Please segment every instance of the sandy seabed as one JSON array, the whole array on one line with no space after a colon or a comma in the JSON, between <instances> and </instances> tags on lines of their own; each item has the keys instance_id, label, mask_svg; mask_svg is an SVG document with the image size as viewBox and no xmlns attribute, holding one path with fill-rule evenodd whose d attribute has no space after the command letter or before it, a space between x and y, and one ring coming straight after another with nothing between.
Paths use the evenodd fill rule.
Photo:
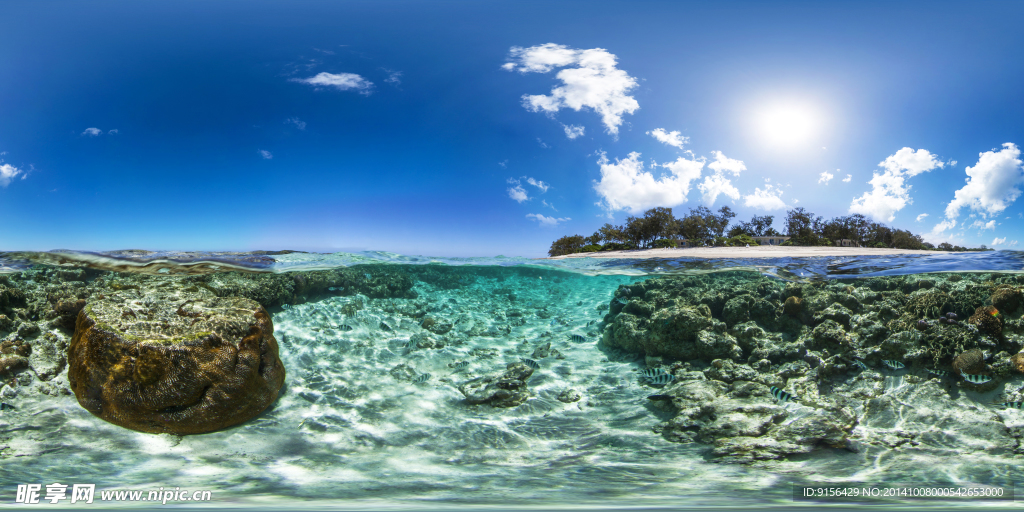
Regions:
<instances>
[{"instance_id":1,"label":"sandy seabed","mask_svg":"<svg viewBox=\"0 0 1024 512\"><path fill-rule=\"evenodd\" d=\"M809 257L862 256L913 255L942 254L936 251L847 247L828 247L816 246L812 247L790 246L756 246L752 247L726 247L672 248L582 253L555 257L545 259L556 259L589 257L596 258L636 258L640 259L655 258L732 258Z\"/></svg>"}]
</instances>

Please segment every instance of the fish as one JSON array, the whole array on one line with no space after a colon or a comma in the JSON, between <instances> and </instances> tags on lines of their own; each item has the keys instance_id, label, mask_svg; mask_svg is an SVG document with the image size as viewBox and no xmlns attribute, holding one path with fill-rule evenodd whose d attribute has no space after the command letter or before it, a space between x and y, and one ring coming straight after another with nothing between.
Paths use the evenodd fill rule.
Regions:
<instances>
[{"instance_id":1,"label":"fish","mask_svg":"<svg viewBox=\"0 0 1024 512\"><path fill-rule=\"evenodd\" d=\"M649 400L656 401L671 401L673 397L671 395L663 394L654 394L647 397Z\"/></svg>"},{"instance_id":2,"label":"fish","mask_svg":"<svg viewBox=\"0 0 1024 512\"><path fill-rule=\"evenodd\" d=\"M948 377L950 372L942 370L930 369L929 368L928 373L939 377Z\"/></svg>"},{"instance_id":3,"label":"fish","mask_svg":"<svg viewBox=\"0 0 1024 512\"><path fill-rule=\"evenodd\" d=\"M391 332L393 329L387 324L385 322L381 322L379 326L381 330L388 332Z\"/></svg>"},{"instance_id":4,"label":"fish","mask_svg":"<svg viewBox=\"0 0 1024 512\"><path fill-rule=\"evenodd\" d=\"M0 411L7 410L15 410L17 409L13 406L7 403L0 403Z\"/></svg>"},{"instance_id":5,"label":"fish","mask_svg":"<svg viewBox=\"0 0 1024 512\"><path fill-rule=\"evenodd\" d=\"M656 385L665 385L670 383L674 381L674 378L671 374L665 373L648 378L644 378L648 383Z\"/></svg>"},{"instance_id":6,"label":"fish","mask_svg":"<svg viewBox=\"0 0 1024 512\"><path fill-rule=\"evenodd\" d=\"M894 360L883 360L883 363L890 368L894 370L897 370L905 368L905 366L902 362Z\"/></svg>"},{"instance_id":7,"label":"fish","mask_svg":"<svg viewBox=\"0 0 1024 512\"><path fill-rule=\"evenodd\" d=\"M466 361L461 361L456 363L453 367L455 371L460 371L468 367L470 362Z\"/></svg>"},{"instance_id":8,"label":"fish","mask_svg":"<svg viewBox=\"0 0 1024 512\"><path fill-rule=\"evenodd\" d=\"M1001 407L1006 408L1024 409L1024 402L1018 401L1014 402L1005 402L997 403L997 405Z\"/></svg>"},{"instance_id":9,"label":"fish","mask_svg":"<svg viewBox=\"0 0 1024 512\"><path fill-rule=\"evenodd\" d=\"M408 349L412 349L417 348L417 344L414 340L410 338L408 342L405 344L405 348Z\"/></svg>"},{"instance_id":10,"label":"fish","mask_svg":"<svg viewBox=\"0 0 1024 512\"><path fill-rule=\"evenodd\" d=\"M771 386L770 391L773 397L779 402L794 401L799 399L798 397L787 392L775 386Z\"/></svg>"},{"instance_id":11,"label":"fish","mask_svg":"<svg viewBox=\"0 0 1024 512\"><path fill-rule=\"evenodd\" d=\"M581 335L577 334L573 334L569 336L570 341L577 343L583 343L587 341L587 338Z\"/></svg>"},{"instance_id":12,"label":"fish","mask_svg":"<svg viewBox=\"0 0 1024 512\"><path fill-rule=\"evenodd\" d=\"M425 382L429 380L432 376L430 373L423 373L414 378L412 382L415 384L420 384Z\"/></svg>"},{"instance_id":13,"label":"fish","mask_svg":"<svg viewBox=\"0 0 1024 512\"><path fill-rule=\"evenodd\" d=\"M590 320L592 321L587 322L586 326L589 327L597 323L599 321L595 320Z\"/></svg>"},{"instance_id":14,"label":"fish","mask_svg":"<svg viewBox=\"0 0 1024 512\"><path fill-rule=\"evenodd\" d=\"M342 324L338 329L344 332L352 331L354 328L351 326L347 324Z\"/></svg>"},{"instance_id":15,"label":"fish","mask_svg":"<svg viewBox=\"0 0 1024 512\"><path fill-rule=\"evenodd\" d=\"M653 378L659 375L666 374L667 372L660 368L646 368L640 372L642 377L648 379Z\"/></svg>"},{"instance_id":16,"label":"fish","mask_svg":"<svg viewBox=\"0 0 1024 512\"><path fill-rule=\"evenodd\" d=\"M558 323L557 319L552 319L550 323L551 326L554 326L558 324Z\"/></svg>"},{"instance_id":17,"label":"fish","mask_svg":"<svg viewBox=\"0 0 1024 512\"><path fill-rule=\"evenodd\" d=\"M628 304L630 302L626 299L621 297L618 297L612 302L624 305Z\"/></svg>"},{"instance_id":18,"label":"fish","mask_svg":"<svg viewBox=\"0 0 1024 512\"><path fill-rule=\"evenodd\" d=\"M283 310L287 310L288 309L292 307L288 304L282 304L281 307Z\"/></svg>"},{"instance_id":19,"label":"fish","mask_svg":"<svg viewBox=\"0 0 1024 512\"><path fill-rule=\"evenodd\" d=\"M990 376L978 374L967 374L962 371L961 372L962 377L968 382L975 384L982 384L987 383L993 380Z\"/></svg>"},{"instance_id":20,"label":"fish","mask_svg":"<svg viewBox=\"0 0 1024 512\"><path fill-rule=\"evenodd\" d=\"M337 289L337 287L333 287L333 286L328 288L329 291L336 291Z\"/></svg>"},{"instance_id":21,"label":"fish","mask_svg":"<svg viewBox=\"0 0 1024 512\"><path fill-rule=\"evenodd\" d=\"M867 365L862 361L858 360L853 360L853 365L863 370L865 370L869 369Z\"/></svg>"},{"instance_id":22,"label":"fish","mask_svg":"<svg viewBox=\"0 0 1024 512\"><path fill-rule=\"evenodd\" d=\"M537 370L540 368L540 364L536 361L531 359L525 358L520 358L521 362L525 364L531 368L535 370Z\"/></svg>"}]
</instances>

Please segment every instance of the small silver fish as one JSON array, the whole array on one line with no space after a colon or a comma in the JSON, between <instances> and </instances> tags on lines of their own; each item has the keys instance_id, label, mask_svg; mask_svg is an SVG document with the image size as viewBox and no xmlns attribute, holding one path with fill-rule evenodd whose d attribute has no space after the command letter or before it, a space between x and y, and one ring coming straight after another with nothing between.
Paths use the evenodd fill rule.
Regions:
<instances>
[{"instance_id":1,"label":"small silver fish","mask_svg":"<svg viewBox=\"0 0 1024 512\"><path fill-rule=\"evenodd\" d=\"M379 326L381 330L388 332L391 332L393 329L387 324L385 322L381 322Z\"/></svg>"},{"instance_id":2,"label":"small silver fish","mask_svg":"<svg viewBox=\"0 0 1024 512\"><path fill-rule=\"evenodd\" d=\"M457 363L453 366L453 367L455 371L460 371L468 367L470 362L466 361L461 361Z\"/></svg>"},{"instance_id":3,"label":"small silver fish","mask_svg":"<svg viewBox=\"0 0 1024 512\"><path fill-rule=\"evenodd\" d=\"M794 401L798 399L798 397L787 392L775 386L771 386L770 391L773 397L779 402Z\"/></svg>"},{"instance_id":4,"label":"small silver fish","mask_svg":"<svg viewBox=\"0 0 1024 512\"><path fill-rule=\"evenodd\" d=\"M978 374L967 374L962 371L961 372L962 377L968 382L975 384L982 384L987 383L993 380L990 376Z\"/></svg>"},{"instance_id":5,"label":"small silver fish","mask_svg":"<svg viewBox=\"0 0 1024 512\"><path fill-rule=\"evenodd\" d=\"M570 341L577 343L583 343L587 341L587 338L581 335L577 334L573 334L569 336Z\"/></svg>"},{"instance_id":6,"label":"small silver fish","mask_svg":"<svg viewBox=\"0 0 1024 512\"><path fill-rule=\"evenodd\" d=\"M531 368L535 370L537 370L540 368L540 364L536 361L531 359L525 358L520 358L521 362L525 364Z\"/></svg>"},{"instance_id":7,"label":"small silver fish","mask_svg":"<svg viewBox=\"0 0 1024 512\"><path fill-rule=\"evenodd\" d=\"M646 368L640 372L641 376L647 379L653 378L659 375L666 374L667 372L660 368Z\"/></svg>"},{"instance_id":8,"label":"small silver fish","mask_svg":"<svg viewBox=\"0 0 1024 512\"><path fill-rule=\"evenodd\" d=\"M5 403L0 403L0 411L7 410L15 410L17 409L13 406L9 404Z\"/></svg>"},{"instance_id":9,"label":"small silver fish","mask_svg":"<svg viewBox=\"0 0 1024 512\"><path fill-rule=\"evenodd\" d=\"M425 382L429 380L432 376L430 373L423 373L414 378L412 382L415 384L420 384Z\"/></svg>"},{"instance_id":10,"label":"small silver fish","mask_svg":"<svg viewBox=\"0 0 1024 512\"><path fill-rule=\"evenodd\" d=\"M414 340L410 338L408 342L404 345L406 349L410 349L417 348L417 344Z\"/></svg>"},{"instance_id":11,"label":"small silver fish","mask_svg":"<svg viewBox=\"0 0 1024 512\"><path fill-rule=\"evenodd\" d=\"M292 307L288 304L282 304L281 307L282 309L286 310Z\"/></svg>"},{"instance_id":12,"label":"small silver fish","mask_svg":"<svg viewBox=\"0 0 1024 512\"><path fill-rule=\"evenodd\" d=\"M859 360L853 360L853 365L863 370L865 370L869 369L867 365L863 362Z\"/></svg>"},{"instance_id":13,"label":"small silver fish","mask_svg":"<svg viewBox=\"0 0 1024 512\"><path fill-rule=\"evenodd\" d=\"M344 332L352 331L354 328L350 325L346 324L342 324L338 329Z\"/></svg>"},{"instance_id":14,"label":"small silver fish","mask_svg":"<svg viewBox=\"0 0 1024 512\"><path fill-rule=\"evenodd\" d=\"M1024 402L1018 401L1014 402L1003 402L996 404L1001 407L1006 408L1024 409Z\"/></svg>"},{"instance_id":15,"label":"small silver fish","mask_svg":"<svg viewBox=\"0 0 1024 512\"><path fill-rule=\"evenodd\" d=\"M883 363L890 368L894 370L897 370L905 368L905 366L902 362L894 360L883 360Z\"/></svg>"},{"instance_id":16,"label":"small silver fish","mask_svg":"<svg viewBox=\"0 0 1024 512\"><path fill-rule=\"evenodd\" d=\"M930 369L928 370L927 370L929 374L934 375L940 377L948 377L950 372L942 370Z\"/></svg>"},{"instance_id":17,"label":"small silver fish","mask_svg":"<svg viewBox=\"0 0 1024 512\"><path fill-rule=\"evenodd\" d=\"M645 379L648 383L656 385L665 385L673 382L674 378L671 374L663 373L650 378Z\"/></svg>"},{"instance_id":18,"label":"small silver fish","mask_svg":"<svg viewBox=\"0 0 1024 512\"><path fill-rule=\"evenodd\" d=\"M621 297L618 297L612 302L624 305L628 304L630 302L626 299Z\"/></svg>"},{"instance_id":19,"label":"small silver fish","mask_svg":"<svg viewBox=\"0 0 1024 512\"><path fill-rule=\"evenodd\" d=\"M591 320L585 325L588 327L589 327L597 323L599 321L595 320Z\"/></svg>"}]
</instances>

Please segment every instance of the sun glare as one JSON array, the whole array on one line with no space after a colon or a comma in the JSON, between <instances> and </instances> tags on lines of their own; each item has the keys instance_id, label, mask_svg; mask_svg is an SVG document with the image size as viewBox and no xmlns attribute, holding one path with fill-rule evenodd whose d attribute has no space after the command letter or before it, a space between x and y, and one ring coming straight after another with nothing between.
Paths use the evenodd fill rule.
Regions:
<instances>
[{"instance_id":1,"label":"sun glare","mask_svg":"<svg viewBox=\"0 0 1024 512\"><path fill-rule=\"evenodd\" d=\"M818 117L812 109L804 105L793 103L782 103L769 106L759 111L755 120L759 135L766 144L774 148L787 149L792 149L800 147L812 141L816 132L820 127Z\"/></svg>"}]
</instances>

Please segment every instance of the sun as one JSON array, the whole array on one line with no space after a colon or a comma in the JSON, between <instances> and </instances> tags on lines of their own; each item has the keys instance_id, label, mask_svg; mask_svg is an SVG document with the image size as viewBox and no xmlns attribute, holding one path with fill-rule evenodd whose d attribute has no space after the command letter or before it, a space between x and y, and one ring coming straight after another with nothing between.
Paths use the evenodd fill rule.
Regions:
<instances>
[{"instance_id":1,"label":"sun","mask_svg":"<svg viewBox=\"0 0 1024 512\"><path fill-rule=\"evenodd\" d=\"M771 147L781 149L796 149L807 145L814 139L816 134L821 129L819 115L810 106L794 102L782 102L768 105L758 111L755 117L755 122L758 134L765 144Z\"/></svg>"}]
</instances>

